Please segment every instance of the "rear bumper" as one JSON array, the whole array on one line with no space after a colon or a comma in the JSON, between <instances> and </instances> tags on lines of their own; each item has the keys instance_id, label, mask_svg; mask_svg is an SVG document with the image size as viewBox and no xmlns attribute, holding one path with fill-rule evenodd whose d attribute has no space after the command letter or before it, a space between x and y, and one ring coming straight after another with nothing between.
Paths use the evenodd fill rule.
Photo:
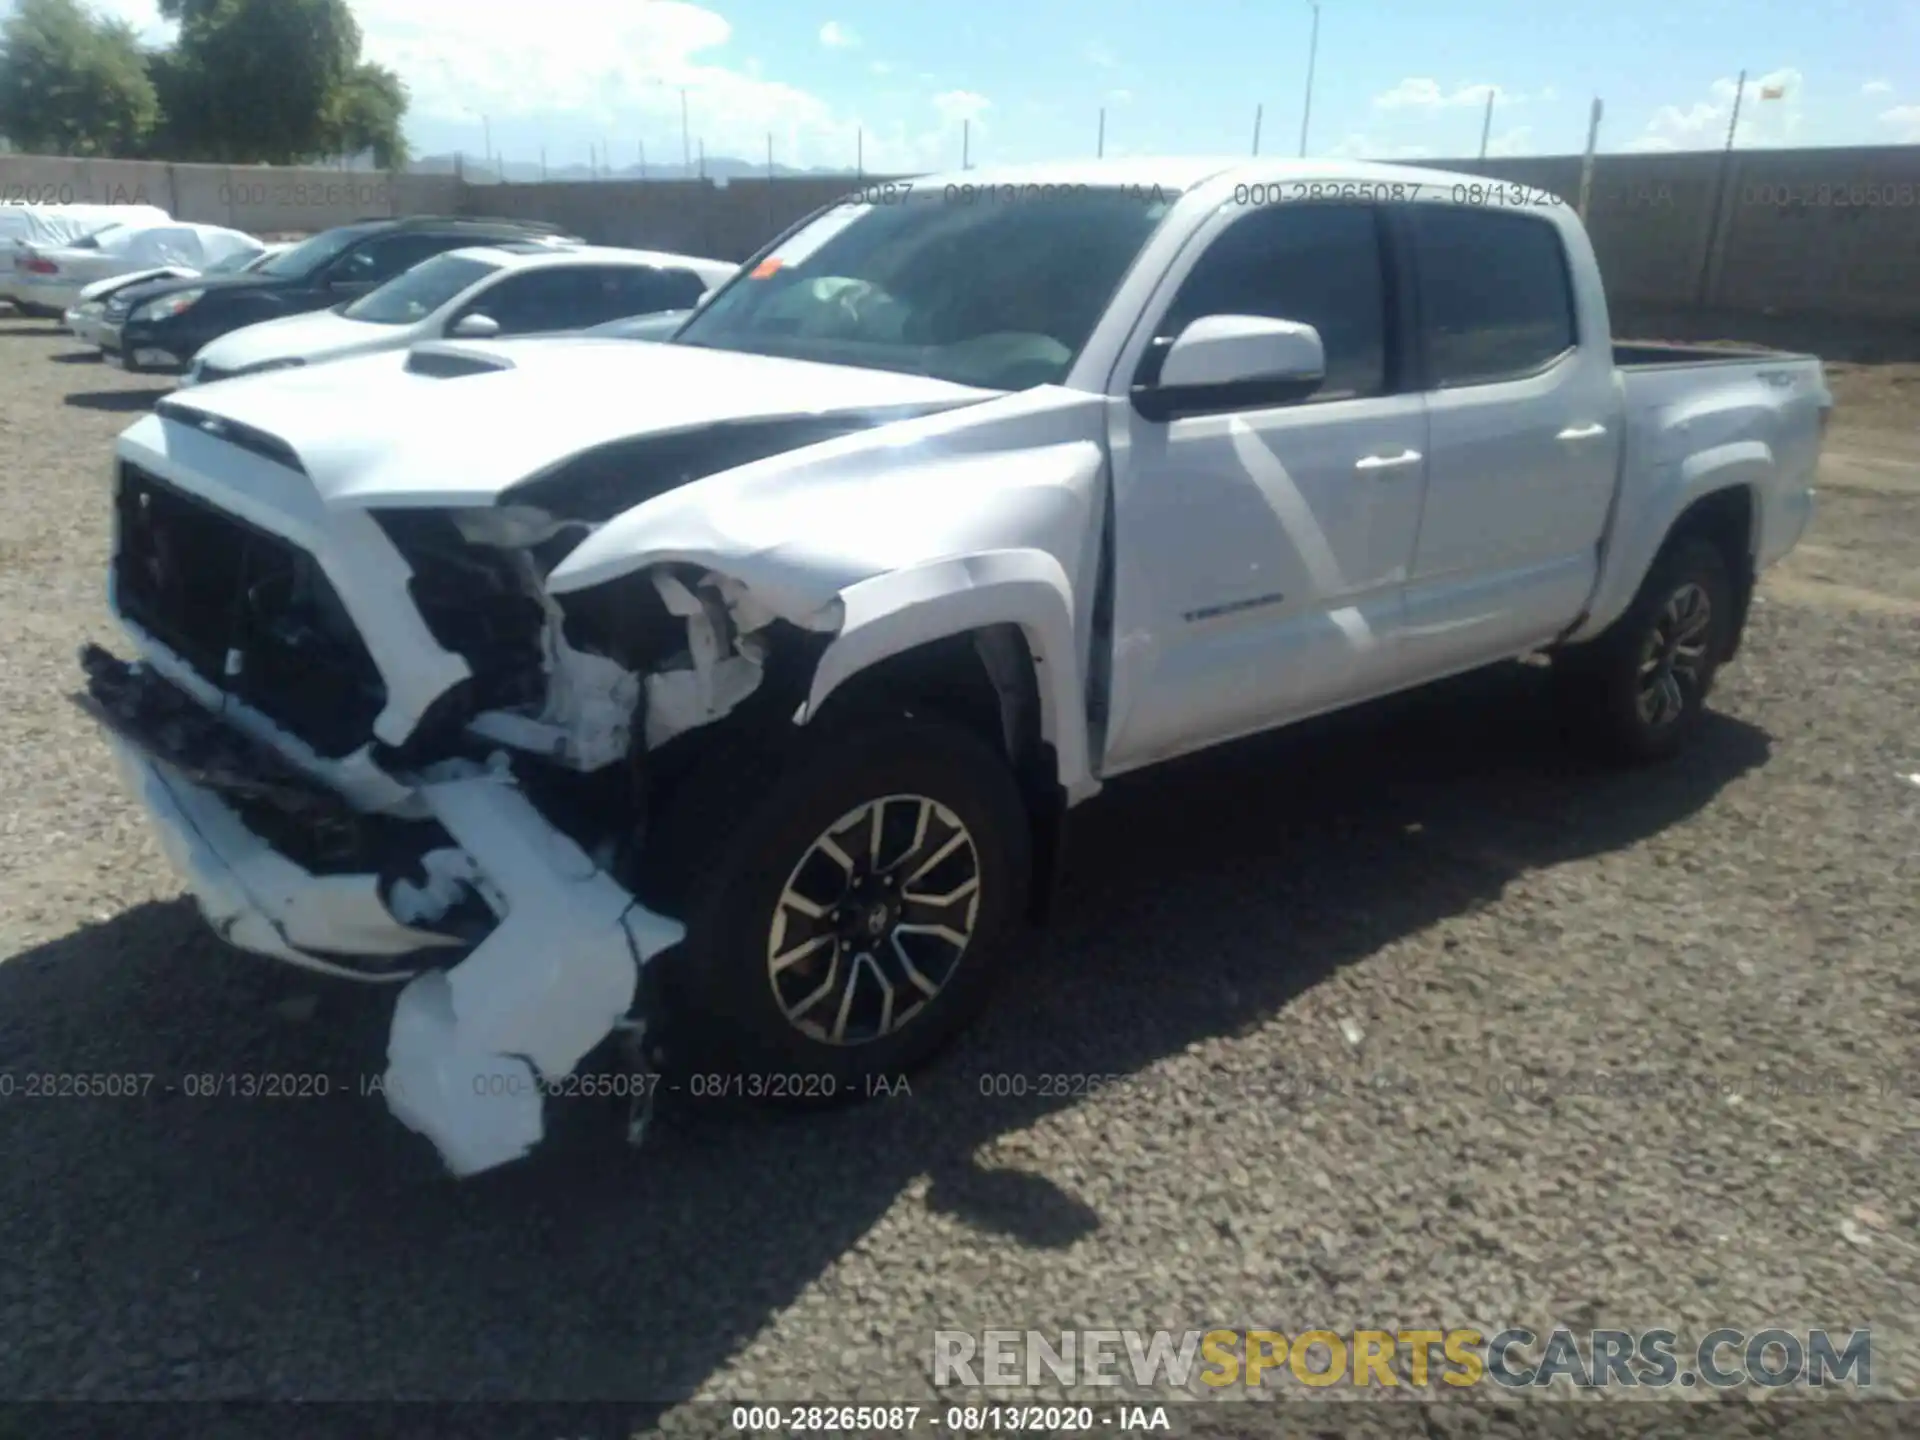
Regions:
<instances>
[{"instance_id":1,"label":"rear bumper","mask_svg":"<svg viewBox=\"0 0 1920 1440\"><path fill-rule=\"evenodd\" d=\"M641 965L682 938L681 926L646 909L533 807L505 772L446 766L412 789L419 820L361 815L224 725L154 672L91 648L81 657L90 682L78 701L106 728L126 782L146 810L163 848L215 930L236 946L323 973L399 983L385 1086L389 1107L402 1122L430 1139L454 1174L470 1174L518 1158L543 1135L542 1081L563 1078L625 1018L635 1002ZM343 838L324 867L262 831L304 839L337 831Z\"/></svg>"},{"instance_id":2,"label":"rear bumper","mask_svg":"<svg viewBox=\"0 0 1920 1440\"><path fill-rule=\"evenodd\" d=\"M82 282L57 276L43 276L28 272L16 271L11 288L12 297L17 304L62 315L65 310L77 303Z\"/></svg>"}]
</instances>

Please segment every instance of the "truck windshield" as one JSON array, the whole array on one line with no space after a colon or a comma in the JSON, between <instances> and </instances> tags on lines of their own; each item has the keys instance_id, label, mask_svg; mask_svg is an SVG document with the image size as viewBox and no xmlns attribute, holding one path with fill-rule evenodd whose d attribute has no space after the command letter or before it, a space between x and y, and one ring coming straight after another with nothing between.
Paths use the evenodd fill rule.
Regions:
<instances>
[{"instance_id":1,"label":"truck windshield","mask_svg":"<svg viewBox=\"0 0 1920 1440\"><path fill-rule=\"evenodd\" d=\"M341 313L347 319L380 324L404 325L420 321L501 267L471 258L443 254L424 261L346 306Z\"/></svg>"},{"instance_id":2,"label":"truck windshield","mask_svg":"<svg viewBox=\"0 0 1920 1440\"><path fill-rule=\"evenodd\" d=\"M863 367L906 371L984 388L1013 390L1062 381L1132 262L1177 196L1163 187L980 187L948 185L879 203L845 203L823 213L729 283L673 339L679 343Z\"/></svg>"}]
</instances>

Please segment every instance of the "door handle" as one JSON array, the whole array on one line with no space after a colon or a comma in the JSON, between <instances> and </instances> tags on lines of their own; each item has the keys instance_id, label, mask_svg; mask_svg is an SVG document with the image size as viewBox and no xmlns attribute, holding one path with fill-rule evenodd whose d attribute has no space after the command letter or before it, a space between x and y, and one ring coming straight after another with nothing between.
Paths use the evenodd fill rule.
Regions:
<instances>
[{"instance_id":1,"label":"door handle","mask_svg":"<svg viewBox=\"0 0 1920 1440\"><path fill-rule=\"evenodd\" d=\"M1597 422L1588 425L1568 428L1559 432L1556 438L1562 441L1572 441L1600 437L1606 433L1606 425Z\"/></svg>"},{"instance_id":2,"label":"door handle","mask_svg":"<svg viewBox=\"0 0 1920 1440\"><path fill-rule=\"evenodd\" d=\"M1422 453L1409 448L1396 455L1386 456L1367 456L1357 461L1354 468L1359 471L1369 472L1418 464L1423 458Z\"/></svg>"}]
</instances>

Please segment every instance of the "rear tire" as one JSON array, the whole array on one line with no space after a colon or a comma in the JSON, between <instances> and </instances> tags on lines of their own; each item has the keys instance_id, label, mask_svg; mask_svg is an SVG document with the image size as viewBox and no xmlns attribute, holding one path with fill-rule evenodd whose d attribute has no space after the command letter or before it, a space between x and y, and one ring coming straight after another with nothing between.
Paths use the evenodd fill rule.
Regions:
<instances>
[{"instance_id":1,"label":"rear tire","mask_svg":"<svg viewBox=\"0 0 1920 1440\"><path fill-rule=\"evenodd\" d=\"M1657 558L1628 610L1595 641L1558 653L1554 662L1554 682L1562 713L1577 739L1606 759L1628 763L1651 763L1677 754L1697 728L1717 670L1726 653L1733 616L1733 589L1720 548L1705 539L1682 537L1671 542Z\"/></svg>"},{"instance_id":2,"label":"rear tire","mask_svg":"<svg viewBox=\"0 0 1920 1440\"><path fill-rule=\"evenodd\" d=\"M970 731L946 720L900 715L858 719L808 742L783 765L722 753L677 789L647 836L641 867L664 907L687 924L687 939L661 958L665 1063L698 1098L738 1098L799 1107L856 1099L931 1058L971 1020L986 998L1012 922L1023 910L1031 869L1030 828L1022 797L1004 760Z\"/></svg>"}]
</instances>

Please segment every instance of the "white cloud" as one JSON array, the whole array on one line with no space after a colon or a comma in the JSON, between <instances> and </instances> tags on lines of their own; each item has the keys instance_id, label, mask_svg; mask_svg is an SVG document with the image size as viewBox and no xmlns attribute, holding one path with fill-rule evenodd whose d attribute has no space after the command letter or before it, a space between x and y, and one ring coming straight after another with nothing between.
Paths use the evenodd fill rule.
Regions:
<instances>
[{"instance_id":1,"label":"white cloud","mask_svg":"<svg viewBox=\"0 0 1920 1440\"><path fill-rule=\"evenodd\" d=\"M1118 67L1119 60L1112 50L1102 42L1094 41L1085 45L1082 50L1082 58L1087 64L1100 69L1114 69Z\"/></svg>"},{"instance_id":2,"label":"white cloud","mask_svg":"<svg viewBox=\"0 0 1920 1440\"><path fill-rule=\"evenodd\" d=\"M1553 85L1542 88L1537 94L1537 98L1543 102L1553 102L1559 98L1557 90Z\"/></svg>"},{"instance_id":3,"label":"white cloud","mask_svg":"<svg viewBox=\"0 0 1920 1440\"><path fill-rule=\"evenodd\" d=\"M1715 79L1710 88L1710 99L1660 107L1641 133L1625 141L1620 148L1635 151L1709 150L1724 147L1738 85L1734 78ZM1736 147L1761 148L1791 145L1804 126L1802 102L1803 78L1800 71L1788 66L1748 80L1741 102L1735 141ZM1762 99L1763 91L1777 87L1784 92L1779 99Z\"/></svg>"},{"instance_id":4,"label":"white cloud","mask_svg":"<svg viewBox=\"0 0 1920 1440\"><path fill-rule=\"evenodd\" d=\"M885 77L892 74L894 68L892 64L888 62L875 60L869 63L868 70L877 77Z\"/></svg>"},{"instance_id":5,"label":"white cloud","mask_svg":"<svg viewBox=\"0 0 1920 1440\"><path fill-rule=\"evenodd\" d=\"M860 43L856 34L849 28L834 20L830 20L821 26L818 37L821 44L829 48L854 48Z\"/></svg>"},{"instance_id":6,"label":"white cloud","mask_svg":"<svg viewBox=\"0 0 1920 1440\"><path fill-rule=\"evenodd\" d=\"M1886 110L1877 117L1880 122L1895 129L1900 143L1920 143L1920 105L1907 105Z\"/></svg>"},{"instance_id":7,"label":"white cloud","mask_svg":"<svg viewBox=\"0 0 1920 1440\"><path fill-rule=\"evenodd\" d=\"M352 0L367 58L396 69L411 91L409 127L418 149L441 154L460 144L478 154L483 114L490 122L496 149L511 159L532 160L541 146L583 159L590 140L625 156L644 143L649 153L679 159L681 149L680 90L686 89L691 132L711 156L761 157L771 131L778 161L795 166L853 164L856 130L863 129L868 169L904 171L952 161L958 157L958 119L945 119L954 102L929 104L924 93L863 95L859 110L838 108L813 92L778 78L782 62L774 59L770 75L733 49L743 39L723 15L692 0L544 0L538 26L501 27L493 10L461 0ZM160 20L154 0L95 0L102 12L128 21L154 44L171 38L174 27ZM821 30L822 43L859 40L846 26L830 20Z\"/></svg>"},{"instance_id":8,"label":"white cloud","mask_svg":"<svg viewBox=\"0 0 1920 1440\"><path fill-rule=\"evenodd\" d=\"M1862 85L1860 93L1864 96L1873 96L1893 93L1894 86L1886 80L1872 80Z\"/></svg>"},{"instance_id":9,"label":"white cloud","mask_svg":"<svg viewBox=\"0 0 1920 1440\"><path fill-rule=\"evenodd\" d=\"M1131 104L1134 98L1133 91L1123 88L1109 91L1104 96L1105 103L1112 106L1125 106Z\"/></svg>"},{"instance_id":10,"label":"white cloud","mask_svg":"<svg viewBox=\"0 0 1920 1440\"><path fill-rule=\"evenodd\" d=\"M1408 77L1391 89L1374 97L1372 103L1376 108L1388 110L1484 106L1490 93L1497 97L1496 106L1525 103L1525 96L1488 83L1468 84L1447 92L1434 78Z\"/></svg>"}]
</instances>

